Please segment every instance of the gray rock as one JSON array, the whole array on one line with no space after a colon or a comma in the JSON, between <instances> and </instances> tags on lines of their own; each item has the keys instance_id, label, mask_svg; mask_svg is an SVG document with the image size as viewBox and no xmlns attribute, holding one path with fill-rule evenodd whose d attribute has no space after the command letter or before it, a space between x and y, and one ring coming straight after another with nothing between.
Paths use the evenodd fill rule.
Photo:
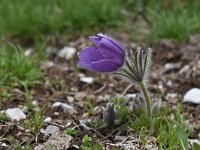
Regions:
<instances>
[{"instance_id":1,"label":"gray rock","mask_svg":"<svg viewBox=\"0 0 200 150\"><path fill-rule=\"evenodd\" d=\"M188 102L198 104L200 104L200 89L198 88L194 88L190 89L189 92L188 90L184 96L183 101L184 102Z\"/></svg>"},{"instance_id":2,"label":"gray rock","mask_svg":"<svg viewBox=\"0 0 200 150\"><path fill-rule=\"evenodd\" d=\"M12 121L15 121L13 120L18 121L19 121L27 118L26 117L26 116L22 110L18 108L10 108L6 110L5 113L6 117Z\"/></svg>"},{"instance_id":3,"label":"gray rock","mask_svg":"<svg viewBox=\"0 0 200 150\"><path fill-rule=\"evenodd\" d=\"M49 137L48 136L53 134L61 130L56 126L52 125L50 125L48 126L47 127L44 131L45 138Z\"/></svg>"},{"instance_id":4,"label":"gray rock","mask_svg":"<svg viewBox=\"0 0 200 150\"><path fill-rule=\"evenodd\" d=\"M72 106L66 103L59 102L55 102L52 106L53 108L57 107L61 107L64 111L65 112L72 112L73 111L74 113L75 109L73 106Z\"/></svg>"},{"instance_id":5,"label":"gray rock","mask_svg":"<svg viewBox=\"0 0 200 150\"><path fill-rule=\"evenodd\" d=\"M46 150L47 147L52 148L54 150L68 150L66 149L70 148L72 139L73 139L73 137L64 133L65 132L57 132L53 134L48 140L48 141L43 144L41 144L35 147L34 150Z\"/></svg>"},{"instance_id":6,"label":"gray rock","mask_svg":"<svg viewBox=\"0 0 200 150\"><path fill-rule=\"evenodd\" d=\"M166 74L172 71L175 71L180 69L181 68L181 64L179 63L166 63L164 66L163 71L162 69L162 74Z\"/></svg>"}]
</instances>

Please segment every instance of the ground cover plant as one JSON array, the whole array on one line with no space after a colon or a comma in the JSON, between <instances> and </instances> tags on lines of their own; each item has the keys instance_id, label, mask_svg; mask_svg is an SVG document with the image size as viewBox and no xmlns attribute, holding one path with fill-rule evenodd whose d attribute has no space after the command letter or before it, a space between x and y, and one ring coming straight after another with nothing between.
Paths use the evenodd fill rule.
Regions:
<instances>
[{"instance_id":1,"label":"ground cover plant","mask_svg":"<svg viewBox=\"0 0 200 150\"><path fill-rule=\"evenodd\" d=\"M26 84L28 85L32 84L36 81L42 79L42 74L40 70L38 69L36 64L31 60L24 55L24 50L23 50L19 47L17 47L11 44L6 44L8 45L1 46L0 51L0 67L1 77L0 82L1 86L5 86L20 85Z\"/></svg>"},{"instance_id":2,"label":"ground cover plant","mask_svg":"<svg viewBox=\"0 0 200 150\"><path fill-rule=\"evenodd\" d=\"M0 5L0 124L0 149L54 150L65 149L102 150L113 150L123 149L128 150L154 149L179 150L198 150L200 146L200 104L199 100L200 74L200 56L199 45L200 41L199 28L199 0L180 0L158 1L154 0L148 1L121 0L117 1L111 0L103 1L81 0L31 1L11 1L1 0Z\"/></svg>"}]
</instances>

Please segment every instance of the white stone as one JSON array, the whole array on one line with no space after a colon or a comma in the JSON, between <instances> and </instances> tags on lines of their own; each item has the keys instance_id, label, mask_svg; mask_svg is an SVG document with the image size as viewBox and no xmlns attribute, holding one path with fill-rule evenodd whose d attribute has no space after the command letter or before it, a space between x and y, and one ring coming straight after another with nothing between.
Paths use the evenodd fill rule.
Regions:
<instances>
[{"instance_id":1,"label":"white stone","mask_svg":"<svg viewBox=\"0 0 200 150\"><path fill-rule=\"evenodd\" d=\"M32 104L36 106L38 105L38 101L37 100L33 100L35 101L32 101Z\"/></svg>"},{"instance_id":2,"label":"white stone","mask_svg":"<svg viewBox=\"0 0 200 150\"><path fill-rule=\"evenodd\" d=\"M6 143L1 143L3 144L0 146L5 147L7 146Z\"/></svg>"},{"instance_id":3,"label":"white stone","mask_svg":"<svg viewBox=\"0 0 200 150\"><path fill-rule=\"evenodd\" d=\"M174 68L174 64L172 63L166 63L164 66L165 69L170 69Z\"/></svg>"},{"instance_id":4,"label":"white stone","mask_svg":"<svg viewBox=\"0 0 200 150\"><path fill-rule=\"evenodd\" d=\"M50 123L52 120L52 118L50 117L48 117L44 119L44 123Z\"/></svg>"},{"instance_id":5,"label":"white stone","mask_svg":"<svg viewBox=\"0 0 200 150\"><path fill-rule=\"evenodd\" d=\"M93 83L95 79L92 77L82 77L81 76L80 81L90 84L92 84Z\"/></svg>"},{"instance_id":6,"label":"white stone","mask_svg":"<svg viewBox=\"0 0 200 150\"><path fill-rule=\"evenodd\" d=\"M74 107L66 103L59 102L55 102L52 106L53 108L57 107L61 107L64 111L65 112L73 110L75 110Z\"/></svg>"},{"instance_id":7,"label":"white stone","mask_svg":"<svg viewBox=\"0 0 200 150\"><path fill-rule=\"evenodd\" d=\"M54 112L55 117L56 116L59 116L59 112Z\"/></svg>"},{"instance_id":8,"label":"white stone","mask_svg":"<svg viewBox=\"0 0 200 150\"><path fill-rule=\"evenodd\" d=\"M129 99L135 99L137 94L126 94L125 97L127 97Z\"/></svg>"},{"instance_id":9,"label":"white stone","mask_svg":"<svg viewBox=\"0 0 200 150\"><path fill-rule=\"evenodd\" d=\"M64 103L63 102L61 106L65 112L72 110L74 110L74 106L73 108L71 105Z\"/></svg>"},{"instance_id":10,"label":"white stone","mask_svg":"<svg viewBox=\"0 0 200 150\"><path fill-rule=\"evenodd\" d=\"M54 67L56 65L51 61L44 61L46 62L42 62L40 66L40 68L44 70Z\"/></svg>"},{"instance_id":11,"label":"white stone","mask_svg":"<svg viewBox=\"0 0 200 150\"><path fill-rule=\"evenodd\" d=\"M64 48L59 51L58 56L62 58L64 58L68 60L72 58L74 55L76 51L77 50L73 47L69 47L65 46Z\"/></svg>"},{"instance_id":12,"label":"white stone","mask_svg":"<svg viewBox=\"0 0 200 150\"><path fill-rule=\"evenodd\" d=\"M58 127L53 125L51 125L47 126L47 127L44 131L45 138L46 137L50 135L55 133L56 132L60 131Z\"/></svg>"},{"instance_id":13,"label":"white stone","mask_svg":"<svg viewBox=\"0 0 200 150\"><path fill-rule=\"evenodd\" d=\"M200 139L188 139L189 143L192 145L195 143L200 144Z\"/></svg>"},{"instance_id":14,"label":"white stone","mask_svg":"<svg viewBox=\"0 0 200 150\"><path fill-rule=\"evenodd\" d=\"M5 113L6 117L11 120L14 121L14 120L19 121L21 120L26 119L26 116L22 110L18 108L10 108L6 110Z\"/></svg>"},{"instance_id":15,"label":"white stone","mask_svg":"<svg viewBox=\"0 0 200 150\"><path fill-rule=\"evenodd\" d=\"M180 63L166 63L164 66L164 67L162 71L163 74L167 73L171 71L178 70L180 69L181 65Z\"/></svg>"},{"instance_id":16,"label":"white stone","mask_svg":"<svg viewBox=\"0 0 200 150\"><path fill-rule=\"evenodd\" d=\"M29 48L25 50L24 55L26 56L30 56L32 54L33 50L32 48Z\"/></svg>"},{"instance_id":17,"label":"white stone","mask_svg":"<svg viewBox=\"0 0 200 150\"><path fill-rule=\"evenodd\" d=\"M200 89L198 88L193 88L189 90L189 92L188 90L184 96L183 102L189 102L197 104L200 104Z\"/></svg>"},{"instance_id":18,"label":"white stone","mask_svg":"<svg viewBox=\"0 0 200 150\"><path fill-rule=\"evenodd\" d=\"M62 105L62 103L60 102L56 102L51 106L54 107L58 107Z\"/></svg>"},{"instance_id":19,"label":"white stone","mask_svg":"<svg viewBox=\"0 0 200 150\"><path fill-rule=\"evenodd\" d=\"M166 99L173 99L178 97L178 94L176 93L169 93L166 95Z\"/></svg>"},{"instance_id":20,"label":"white stone","mask_svg":"<svg viewBox=\"0 0 200 150\"><path fill-rule=\"evenodd\" d=\"M171 88L173 87L173 84L171 80L168 80L167 82L167 86Z\"/></svg>"}]
</instances>

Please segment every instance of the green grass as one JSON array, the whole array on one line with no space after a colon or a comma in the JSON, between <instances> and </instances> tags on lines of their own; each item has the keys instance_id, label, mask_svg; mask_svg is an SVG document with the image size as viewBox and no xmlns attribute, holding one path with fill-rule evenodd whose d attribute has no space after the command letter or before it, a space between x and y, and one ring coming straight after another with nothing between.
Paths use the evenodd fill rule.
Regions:
<instances>
[{"instance_id":1,"label":"green grass","mask_svg":"<svg viewBox=\"0 0 200 150\"><path fill-rule=\"evenodd\" d=\"M149 118L145 115L142 114L131 120L129 127L135 131L136 133L140 135L142 143L145 143L145 137L149 136L150 135L155 137L156 138L156 142L159 149L171 150L178 149L184 146L187 147L187 141L189 132L189 128L185 123L182 115L181 112L182 109L178 106L176 111L170 110L170 109L166 107L162 107L160 111L153 115L152 122L151 124Z\"/></svg>"},{"instance_id":2,"label":"green grass","mask_svg":"<svg viewBox=\"0 0 200 150\"><path fill-rule=\"evenodd\" d=\"M142 37L148 37L147 39L150 43L154 43L157 39L170 39L178 43L182 42L187 41L190 35L198 33L200 33L200 1L198 0L166 0L168 1L163 0L157 1L159 0L146 0L145 10L146 8L145 14L148 19L152 24L152 26L151 26L144 24L144 20L139 20L136 22L134 22L133 31L131 34L134 41L138 41L137 37L139 37L142 35ZM129 0L133 2L127 6L126 6L128 11L133 13L133 15L140 9L141 5L141 1L137 1L137 2ZM140 29L142 28L146 28L150 31L147 33L141 33ZM144 44L144 42L141 43ZM141 40L140 38L138 39Z\"/></svg>"},{"instance_id":3,"label":"green grass","mask_svg":"<svg viewBox=\"0 0 200 150\"><path fill-rule=\"evenodd\" d=\"M5 45L0 47L0 85L3 86L14 86L23 85L25 84L29 86L30 85L41 79L43 75L36 65L37 64L34 64L32 60L24 55L24 51L21 48L15 47L12 45Z\"/></svg>"},{"instance_id":4,"label":"green grass","mask_svg":"<svg viewBox=\"0 0 200 150\"><path fill-rule=\"evenodd\" d=\"M33 0L16 0L18 1L12 0L9 1L5 0L0 0L0 34L8 36L18 36L22 38L28 38L32 39L39 36L41 34L58 35L66 33L66 34L73 33L73 34L78 31L90 30L94 30L97 28L101 28L113 26L117 26L122 17L120 12L121 10L120 2L113 0L77 0L42 0L44 1L37 0L31 1ZM69 31L67 33L65 31Z\"/></svg>"},{"instance_id":5,"label":"green grass","mask_svg":"<svg viewBox=\"0 0 200 150\"><path fill-rule=\"evenodd\" d=\"M140 9L141 5L141 1L125 0L127 1L117 0L77 0L45 0L41 1L37 0L33 1L29 0L24 1L22 0L14 1L16 0L0 0L0 36L11 37L17 37L24 40L37 40L41 37L47 38L47 36L60 37L64 35L70 37L75 34L78 35L87 33L88 34L102 31L111 27L122 27L127 18L121 14L121 10L126 9L134 16L136 11ZM150 27L148 36L151 43L156 41L158 38L171 39L177 42L185 41L192 33L200 32L200 2L197 0L173 0L163 1L152 0L150 1L146 1L146 15L152 23L152 27ZM133 24L133 28L136 28Z\"/></svg>"},{"instance_id":6,"label":"green grass","mask_svg":"<svg viewBox=\"0 0 200 150\"><path fill-rule=\"evenodd\" d=\"M150 42L154 42L155 41L159 38L163 39L171 39L177 42L179 42L186 41L190 35L200 31L200 19L199 21L200 15L200 3L196 0L191 1L189 0L182 1L178 0L171 0L167 2L169 3L163 2L151 1L148 8L148 12L150 19L151 17L152 25L153 25L150 31L149 38Z\"/></svg>"}]
</instances>

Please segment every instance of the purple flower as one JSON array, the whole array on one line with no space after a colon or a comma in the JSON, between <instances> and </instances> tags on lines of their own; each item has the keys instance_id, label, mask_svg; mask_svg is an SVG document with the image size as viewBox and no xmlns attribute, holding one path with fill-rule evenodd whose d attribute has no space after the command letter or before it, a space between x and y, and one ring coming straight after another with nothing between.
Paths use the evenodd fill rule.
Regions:
<instances>
[{"instance_id":1,"label":"purple flower","mask_svg":"<svg viewBox=\"0 0 200 150\"><path fill-rule=\"evenodd\" d=\"M94 36L90 37L90 39L95 45L95 47L91 46L85 48L81 50L78 54L79 60L77 64L82 67L89 70L100 72L112 72L117 70L122 67L126 55L123 47L120 45L115 41L109 37L105 35L101 34L97 34L97 36Z\"/></svg>"}]
</instances>

